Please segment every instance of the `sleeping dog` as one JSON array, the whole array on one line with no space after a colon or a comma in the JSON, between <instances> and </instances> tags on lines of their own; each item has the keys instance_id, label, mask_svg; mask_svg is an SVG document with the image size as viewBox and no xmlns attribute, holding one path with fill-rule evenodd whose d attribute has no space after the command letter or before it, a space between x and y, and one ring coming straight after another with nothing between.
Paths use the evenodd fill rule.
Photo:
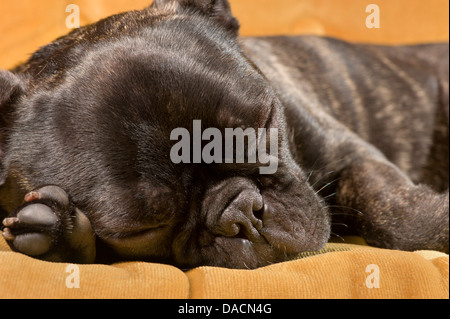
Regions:
<instances>
[{"instance_id":1,"label":"sleeping dog","mask_svg":"<svg viewBox=\"0 0 450 319\"><path fill-rule=\"evenodd\" d=\"M335 39L311 36L238 38L239 22L233 17L227 0L156 0L148 9L116 15L76 30L35 52L27 62L13 70L0 72L0 201L3 215L3 236L13 250L44 260L78 263L136 260L167 263L186 268L207 265L235 268L254 268L294 258L300 252L321 250L333 233L341 233L340 225L348 226L349 232L361 235L370 245L392 249L409 250L427 249L449 251L449 159L448 44L391 47L351 44ZM221 138L231 137L227 130L235 133L230 155L237 155L237 132L255 132L255 136L244 135L245 160L227 160ZM275 169L265 173L261 171L269 161ZM183 132L196 140L180 140ZM216 161L207 160L198 153L211 155ZM252 162L250 155L257 151L258 159Z\"/></svg>"}]
</instances>

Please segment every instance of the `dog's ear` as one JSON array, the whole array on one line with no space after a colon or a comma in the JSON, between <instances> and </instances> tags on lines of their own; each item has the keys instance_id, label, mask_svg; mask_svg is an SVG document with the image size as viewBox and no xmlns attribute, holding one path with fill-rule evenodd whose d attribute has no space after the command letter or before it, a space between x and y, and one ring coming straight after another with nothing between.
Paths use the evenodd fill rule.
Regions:
<instances>
[{"instance_id":1,"label":"dog's ear","mask_svg":"<svg viewBox=\"0 0 450 319\"><path fill-rule=\"evenodd\" d=\"M9 104L14 102L21 96L25 93L25 84L23 80L17 75L9 71L4 70L0 70L0 111Z\"/></svg>"},{"instance_id":2,"label":"dog's ear","mask_svg":"<svg viewBox=\"0 0 450 319\"><path fill-rule=\"evenodd\" d=\"M12 112L11 107L21 96L25 94L25 84L22 78L8 71L0 70L0 131L7 126L10 113Z\"/></svg>"},{"instance_id":3,"label":"dog's ear","mask_svg":"<svg viewBox=\"0 0 450 319\"><path fill-rule=\"evenodd\" d=\"M4 154L3 144L8 131L8 127L10 126L12 112L13 110L13 105L25 92L25 84L23 80L9 71L0 70L0 187L4 182L6 177L5 174L6 173L3 167L2 158Z\"/></svg>"},{"instance_id":4,"label":"dog's ear","mask_svg":"<svg viewBox=\"0 0 450 319\"><path fill-rule=\"evenodd\" d=\"M2 146L9 127L11 123L11 117L13 109L13 105L25 92L25 84L23 80L16 75L8 71L0 70L0 160L1 160L3 152ZM0 175L2 170L1 163L0 161ZM2 181L0 176L0 186Z\"/></svg>"},{"instance_id":5,"label":"dog's ear","mask_svg":"<svg viewBox=\"0 0 450 319\"><path fill-rule=\"evenodd\" d=\"M228 0L154 0L152 7L158 9L176 13L178 13L187 8L192 8L202 13L221 24L224 27L230 32L237 36L239 29L239 23L236 18L232 14Z\"/></svg>"}]
</instances>

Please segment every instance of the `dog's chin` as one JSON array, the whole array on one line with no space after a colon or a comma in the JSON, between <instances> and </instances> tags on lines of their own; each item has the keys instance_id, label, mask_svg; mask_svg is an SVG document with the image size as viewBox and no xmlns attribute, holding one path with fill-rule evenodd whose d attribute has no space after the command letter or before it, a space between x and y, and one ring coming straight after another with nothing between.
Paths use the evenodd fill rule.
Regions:
<instances>
[{"instance_id":1,"label":"dog's chin","mask_svg":"<svg viewBox=\"0 0 450 319\"><path fill-rule=\"evenodd\" d=\"M209 266L240 269L254 269L285 261L296 259L301 252L313 252L322 249L328 241L330 234L330 222L327 214L323 213L319 216L306 218L306 225L301 228L292 223L284 224L273 224L277 218L262 217L267 226L263 227L256 236L249 238L245 236L227 237L214 235L204 231L198 238L185 241L185 245L180 245L175 252L175 264L182 268L192 268L200 266ZM302 216L298 212L294 212L296 216ZM290 213L285 212L278 215L285 215Z\"/></svg>"},{"instance_id":2,"label":"dog's chin","mask_svg":"<svg viewBox=\"0 0 450 319\"><path fill-rule=\"evenodd\" d=\"M216 237L211 244L205 247L197 247L191 250L188 255L184 256L186 258L177 258L176 263L178 267L191 269L200 266L207 266L240 269L254 269L260 267L287 260L296 257L284 254L280 251L278 251L268 244L256 243L244 238L238 238Z\"/></svg>"},{"instance_id":3,"label":"dog's chin","mask_svg":"<svg viewBox=\"0 0 450 319\"><path fill-rule=\"evenodd\" d=\"M285 254L266 243L256 243L244 238L236 238L216 237L212 249L216 252L205 256L204 255L206 264L212 266L241 269L253 269L271 264L273 263L280 262L296 257Z\"/></svg>"},{"instance_id":4,"label":"dog's chin","mask_svg":"<svg viewBox=\"0 0 450 319\"><path fill-rule=\"evenodd\" d=\"M275 247L269 243L256 243L244 238L238 238L216 237L212 245L195 249L191 251L192 255L184 260L179 260L175 263L182 268L194 268L200 266L208 266L238 269L255 269L273 264L296 259L301 251L295 252L289 252ZM325 244L327 240L323 240L320 244L316 239L318 245L305 250L306 251L316 251L321 249Z\"/></svg>"}]
</instances>

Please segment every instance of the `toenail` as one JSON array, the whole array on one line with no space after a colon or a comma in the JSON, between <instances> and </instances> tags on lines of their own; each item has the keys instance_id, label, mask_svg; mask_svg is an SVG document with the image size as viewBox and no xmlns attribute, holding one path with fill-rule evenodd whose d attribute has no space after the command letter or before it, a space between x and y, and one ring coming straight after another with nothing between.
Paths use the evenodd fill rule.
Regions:
<instances>
[{"instance_id":1,"label":"toenail","mask_svg":"<svg viewBox=\"0 0 450 319\"><path fill-rule=\"evenodd\" d=\"M3 234L3 236L6 240L11 241L15 239L15 237L11 232L9 228L4 228L3 231L2 236Z\"/></svg>"},{"instance_id":2,"label":"toenail","mask_svg":"<svg viewBox=\"0 0 450 319\"><path fill-rule=\"evenodd\" d=\"M39 199L39 193L35 192L31 192L27 194L26 194L24 198L25 201L28 202L38 199Z\"/></svg>"},{"instance_id":3,"label":"toenail","mask_svg":"<svg viewBox=\"0 0 450 319\"><path fill-rule=\"evenodd\" d=\"M13 225L19 221L19 219L15 217L10 217L12 218L5 218L3 221L3 225L7 227L9 227Z\"/></svg>"}]
</instances>

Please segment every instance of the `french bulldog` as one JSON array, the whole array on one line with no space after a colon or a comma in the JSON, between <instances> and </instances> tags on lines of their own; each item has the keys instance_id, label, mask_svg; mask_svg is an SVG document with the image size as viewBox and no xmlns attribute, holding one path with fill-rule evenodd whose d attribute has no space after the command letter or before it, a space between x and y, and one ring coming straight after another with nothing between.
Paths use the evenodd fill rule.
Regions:
<instances>
[{"instance_id":1,"label":"french bulldog","mask_svg":"<svg viewBox=\"0 0 450 319\"><path fill-rule=\"evenodd\" d=\"M449 252L449 105L448 98L449 44L436 44L391 47L349 43L336 39L312 36L239 37L239 22L233 17L227 0L156 0L149 8L112 16L91 25L77 29L36 51L28 61L12 70L0 72L0 199L3 215L3 236L13 250L44 260L60 262L87 263L138 260L171 264L185 269L204 265L251 269L295 258L300 252L321 250L334 232L340 235L344 225L374 246L408 251L428 249ZM201 121L202 129L213 128L219 133L231 128L277 131L277 137L267 134L265 148L270 158L269 144L276 145L276 170L270 174L261 174L262 162L219 162L192 161L175 163L170 156L178 140L171 137L173 131L181 128L194 135L194 121ZM201 139L201 148L209 140ZM188 158L194 158L195 146Z\"/></svg>"}]
</instances>

